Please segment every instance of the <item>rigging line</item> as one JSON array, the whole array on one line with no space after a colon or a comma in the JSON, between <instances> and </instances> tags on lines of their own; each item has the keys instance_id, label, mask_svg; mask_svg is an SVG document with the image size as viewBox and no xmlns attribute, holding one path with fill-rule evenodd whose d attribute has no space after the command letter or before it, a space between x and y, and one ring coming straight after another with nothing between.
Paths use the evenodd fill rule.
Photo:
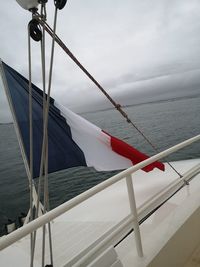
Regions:
<instances>
[{"instance_id":1,"label":"rigging line","mask_svg":"<svg viewBox=\"0 0 200 267\"><path fill-rule=\"evenodd\" d=\"M50 98L51 84L52 80L53 64L54 54L55 40L55 36L57 17L57 13L58 9L56 6L55 10L54 19L53 35L52 42L51 54L50 63L49 76L49 80L47 96L45 111L44 123L43 126L43 137L42 148L40 166L39 178L38 187L38 192L37 190L38 195L36 211L36 217L38 217L39 203L40 196L41 192L41 182L43 175L43 169L45 161L46 144L46 140L48 124L48 117ZM35 248L36 234L36 230L34 233L33 256L34 257Z\"/></svg>"},{"instance_id":2,"label":"rigging line","mask_svg":"<svg viewBox=\"0 0 200 267\"><path fill-rule=\"evenodd\" d=\"M31 44L30 29L30 25L28 25L28 55L29 73L29 146L30 152L29 159L30 177L29 181L30 193L30 221L34 220L33 219L33 127L32 108L32 78L31 71ZM33 233L31 233L30 236L30 243L31 257L32 259L33 247ZM30 265L32 267L33 267L33 263L31 260Z\"/></svg>"},{"instance_id":3,"label":"rigging line","mask_svg":"<svg viewBox=\"0 0 200 267\"><path fill-rule=\"evenodd\" d=\"M131 121L130 122L130 123L143 137L151 146L155 151L157 153L159 153L159 151L155 145L150 141L138 127ZM170 162L166 160L166 162L174 171L174 173L175 171L177 175L181 178L183 177L173 166Z\"/></svg>"},{"instance_id":4,"label":"rigging line","mask_svg":"<svg viewBox=\"0 0 200 267\"><path fill-rule=\"evenodd\" d=\"M46 95L46 73L45 54L45 30L43 26L41 45L41 54L42 70L43 90L43 122L45 117ZM44 213L49 210L49 204L48 177L48 133L46 136L46 151L45 155L44 174L44 202ZM48 226L49 240L50 258L50 262L53 267L53 252L52 245L51 226L49 221ZM46 231L46 227L44 224L43 228L43 232L42 251L42 266L44 267L45 263L45 249ZM44 7L42 4L41 9L41 16L43 16L43 19L46 20L46 11L45 6L46 8L46 3L44 3Z\"/></svg>"},{"instance_id":5,"label":"rigging line","mask_svg":"<svg viewBox=\"0 0 200 267\"><path fill-rule=\"evenodd\" d=\"M46 101L46 96L45 98L46 90L46 80L45 69L46 71L45 64L45 31L43 26L43 29L41 43L41 54L42 72L43 90L43 122L44 120L45 114L44 109L45 111ZM42 238L42 267L46 266L45 265L45 249L46 231L46 227L44 224L42 232L43 233ZM44 182L44 198L45 200L46 184L47 175L46 173L46 169L47 159L46 161L45 159L44 169L45 167ZM44 199L44 214L46 210L46 203ZM43 5L41 5L41 17L43 13ZM47 155L46 153L45 158L46 159ZM48 144L48 139L47 142Z\"/></svg>"},{"instance_id":6,"label":"rigging line","mask_svg":"<svg viewBox=\"0 0 200 267\"><path fill-rule=\"evenodd\" d=\"M128 116L126 112L122 109L120 104L116 103L113 99L106 91L98 82L86 69L79 61L69 49L62 41L58 36L59 35L55 35L55 40L60 46L67 54L78 66L88 77L101 91L107 98L112 104L121 114L126 120L129 123L138 131L153 149L158 153L159 151L157 148L135 124L131 120ZM46 23L48 22L42 21L39 17L38 20L41 25L42 25L52 38L53 35L51 27ZM183 176L172 166L173 165L166 160L166 163L175 171L177 175L181 178Z\"/></svg>"},{"instance_id":7,"label":"rigging line","mask_svg":"<svg viewBox=\"0 0 200 267\"><path fill-rule=\"evenodd\" d=\"M46 75L45 56L45 31L43 26L42 29L42 38L40 43L41 45L41 57L42 73L43 91L43 123L44 121L45 116L46 98ZM45 265L45 256L46 230L46 226L44 225L42 229L42 267L46 266ZM47 152L45 155L45 162L44 167L45 171L44 176L44 189L43 187L44 193L43 191L44 198L44 202L43 200L44 206L44 214L46 211L46 204L45 200L46 188L47 184L46 186L47 172L46 173L47 160ZM46 15L45 6L47 6L43 3L42 2L41 9L41 16L43 20L46 20ZM48 143L48 139L47 140L47 145ZM49 137L45 137L47 138Z\"/></svg>"},{"instance_id":8,"label":"rigging line","mask_svg":"<svg viewBox=\"0 0 200 267\"><path fill-rule=\"evenodd\" d=\"M45 174L47 174L46 177L46 181L45 179L46 183L46 192L44 192L45 197L44 202L46 202L46 208L45 212L50 210L49 205L49 198L48 181L48 145L47 143L46 151L46 155L47 155L46 159ZM49 241L50 257L50 262L53 267L53 254L52 237L51 228L51 224L50 222L46 225L48 225Z\"/></svg>"}]
</instances>

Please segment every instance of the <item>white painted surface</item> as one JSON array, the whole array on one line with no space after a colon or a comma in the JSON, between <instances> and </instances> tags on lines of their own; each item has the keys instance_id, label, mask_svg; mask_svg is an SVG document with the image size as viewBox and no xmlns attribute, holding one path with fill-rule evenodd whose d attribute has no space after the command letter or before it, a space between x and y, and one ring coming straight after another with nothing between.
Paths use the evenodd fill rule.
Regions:
<instances>
[{"instance_id":1,"label":"white painted surface","mask_svg":"<svg viewBox=\"0 0 200 267\"><path fill-rule=\"evenodd\" d=\"M130 213L127 190L125 180L122 180L90 198L68 212L59 217L52 223L54 258L54 266L57 267L63 266L71 259L91 244L105 232ZM166 203L154 214L145 221L141 226L142 239L145 257L142 259L138 259L133 235L130 236L116 248L118 255L124 266L145 266L156 254L165 243L169 236L174 233L182 221L190 215L192 211L199 206L200 200L200 196L199 192L200 186L200 177L192 180L188 188L185 187ZM162 172L158 170L148 173L138 171L133 177L137 207L146 201L177 178L176 174L166 165L166 172ZM27 237L8 248L0 252L0 266L19 266L24 267L29 265L29 237ZM200 160L189 160L172 163L182 174L200 162ZM38 232L36 256L36 262L41 262L41 236ZM16 257L10 257L10 255L16 255Z\"/></svg>"},{"instance_id":2,"label":"white painted surface","mask_svg":"<svg viewBox=\"0 0 200 267\"><path fill-rule=\"evenodd\" d=\"M99 256L90 264L89 263L88 267L109 267L116 263L118 261L118 257L116 252L114 248L115 247L110 247Z\"/></svg>"},{"instance_id":3,"label":"white painted surface","mask_svg":"<svg viewBox=\"0 0 200 267\"><path fill-rule=\"evenodd\" d=\"M144 258L139 258L136 252L134 240L134 236L131 235L122 243L116 248L119 257L124 265L125 266L130 267L128 266L141 267L148 266L149 264L159 252L174 235L185 222L193 213L193 212L199 208L200 198L199 189L200 191L200 174L199 174L191 181L189 186L185 186L183 189L178 192L141 225L140 228L142 237L142 241L144 252ZM177 257L182 257L182 255L177 253ZM191 228L190 231L194 231ZM176 247L176 248L178 252L178 247Z\"/></svg>"}]
</instances>

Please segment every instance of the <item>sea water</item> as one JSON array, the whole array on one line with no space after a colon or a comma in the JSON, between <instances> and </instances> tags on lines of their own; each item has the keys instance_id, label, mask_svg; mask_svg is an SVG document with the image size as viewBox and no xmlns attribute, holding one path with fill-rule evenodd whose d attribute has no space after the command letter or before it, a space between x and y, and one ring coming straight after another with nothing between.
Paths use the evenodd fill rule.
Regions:
<instances>
[{"instance_id":1,"label":"sea water","mask_svg":"<svg viewBox=\"0 0 200 267\"><path fill-rule=\"evenodd\" d=\"M126 107L125 110L131 119L137 126L149 139L157 148L160 152L163 150L200 133L200 121L199 117L200 111L200 96L174 99ZM4 225L8 219L17 220L21 212L27 213L29 204L28 181L19 147L14 129L13 124L1 124L0 127L0 234L3 234L5 229ZM92 168L79 167L65 170L49 175L50 206L53 208L108 178L116 172L97 172ZM155 152L137 131L136 129L126 122L115 109L101 111L88 113L82 115L87 119L101 128L113 135L122 139L148 155L153 155ZM168 157L167 160L176 160L196 158L200 158L200 141L189 147L181 150Z\"/></svg>"}]
</instances>

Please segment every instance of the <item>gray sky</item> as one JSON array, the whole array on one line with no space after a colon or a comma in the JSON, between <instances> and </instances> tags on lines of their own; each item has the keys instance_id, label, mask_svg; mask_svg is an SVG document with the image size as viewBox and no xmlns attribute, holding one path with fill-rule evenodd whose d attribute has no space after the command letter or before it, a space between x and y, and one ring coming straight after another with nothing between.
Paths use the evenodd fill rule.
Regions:
<instances>
[{"instance_id":1,"label":"gray sky","mask_svg":"<svg viewBox=\"0 0 200 267\"><path fill-rule=\"evenodd\" d=\"M126 0L122 1L116 0L104 0L100 1L88 0L68 0L67 4L63 10L59 11L58 18L57 33L65 43L83 64L117 101L121 101L125 104L126 100L143 90L151 91L155 84L162 89L162 82L173 80L178 83L189 74L187 80L191 78L191 71L196 70L192 77L198 80L200 64L199 58L200 50L200 0ZM109 105L107 101L70 59L57 46L55 56L52 96L65 105L76 111L87 110L95 107L99 108ZM27 25L31 18L31 14L27 11L22 9L15 1L2 1L0 12L0 30L1 34L0 49L0 58L27 77ZM39 43L33 43L33 81L41 87L40 52ZM48 21L52 26L53 10L53 1L48 2ZM4 101L0 92L0 121L4 113ZM51 52L47 50L47 63ZM46 42L50 45L50 38ZM179 79L173 77L178 74Z\"/></svg>"}]
</instances>

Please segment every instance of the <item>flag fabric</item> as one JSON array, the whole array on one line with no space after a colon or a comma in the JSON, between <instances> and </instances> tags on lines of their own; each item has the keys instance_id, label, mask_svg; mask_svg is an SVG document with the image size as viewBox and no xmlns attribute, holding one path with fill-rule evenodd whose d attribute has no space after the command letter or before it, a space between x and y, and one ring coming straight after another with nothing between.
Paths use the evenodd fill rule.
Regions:
<instances>
[{"instance_id":1,"label":"flag fabric","mask_svg":"<svg viewBox=\"0 0 200 267\"><path fill-rule=\"evenodd\" d=\"M78 115L61 105L51 98L50 103L48 122L48 171L49 173L73 167L82 166L94 167L97 171L107 171L125 169L148 158L148 156L140 152L128 144L102 130L82 117ZM29 162L29 93L28 80L4 63L2 63L7 82L11 103L14 111L17 124L26 155L27 161ZM43 92L32 83L33 127L33 174L34 178L39 176L41 153L43 134ZM157 168L164 171L164 164L160 162L155 162L143 168L147 172Z\"/></svg>"}]
</instances>

